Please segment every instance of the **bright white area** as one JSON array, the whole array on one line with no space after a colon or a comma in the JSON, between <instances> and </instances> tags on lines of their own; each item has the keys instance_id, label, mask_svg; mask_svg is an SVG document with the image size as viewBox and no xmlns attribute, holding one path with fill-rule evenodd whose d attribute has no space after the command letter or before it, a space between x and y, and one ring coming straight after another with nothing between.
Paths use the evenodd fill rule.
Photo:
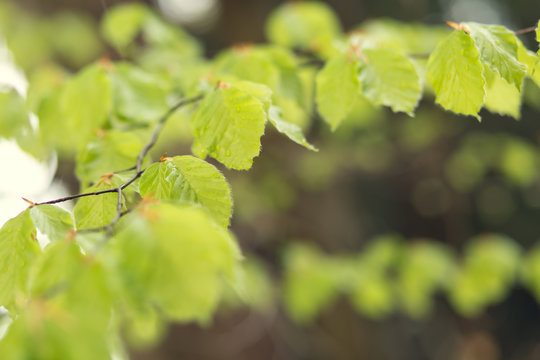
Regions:
<instances>
[{"instance_id":1,"label":"bright white area","mask_svg":"<svg viewBox=\"0 0 540 360\"><path fill-rule=\"evenodd\" d=\"M196 30L203 31L211 27L216 21L219 16L221 8L219 0L158 0L158 5L165 17L174 22L192 27Z\"/></svg>"},{"instance_id":2,"label":"bright white area","mask_svg":"<svg viewBox=\"0 0 540 360\"><path fill-rule=\"evenodd\" d=\"M0 139L0 227L7 221L28 207L28 204L20 198L24 197L36 202L67 196L67 191L61 183L51 183L57 167L57 161L54 155L46 162L41 162L22 150L14 140ZM11 54L0 38L0 91L13 88L25 98L28 84L24 74L15 66ZM38 126L38 122L34 115L30 114L33 125ZM66 207L71 204L61 204Z\"/></svg>"}]
</instances>

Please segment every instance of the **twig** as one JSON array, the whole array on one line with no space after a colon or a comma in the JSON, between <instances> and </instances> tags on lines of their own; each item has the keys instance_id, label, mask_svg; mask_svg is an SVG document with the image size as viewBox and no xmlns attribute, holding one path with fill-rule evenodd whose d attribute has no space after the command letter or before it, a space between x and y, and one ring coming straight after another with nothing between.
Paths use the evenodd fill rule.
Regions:
<instances>
[{"instance_id":1,"label":"twig","mask_svg":"<svg viewBox=\"0 0 540 360\"><path fill-rule=\"evenodd\" d=\"M38 203L32 203L31 207L48 204L54 204L71 200L88 196L95 196L110 193L117 193L117 215L110 223L101 227L81 230L78 232L82 233L99 232L105 231L109 237L115 225L119 222L122 217L131 211L131 209L123 210L123 190L139 178L145 171L142 167L143 160L150 150L155 144L164 125L169 118L175 111L184 106L200 101L205 96L201 94L193 97L181 100L167 111L158 121L149 141L145 145L137 157L136 165L130 168L114 172L114 174L135 170L135 174L121 185L115 188L87 193L83 193L60 198Z\"/></svg>"},{"instance_id":2,"label":"twig","mask_svg":"<svg viewBox=\"0 0 540 360\"><path fill-rule=\"evenodd\" d=\"M533 32L537 29L537 26L532 26L530 27L514 31L515 36L516 35L520 35L528 33Z\"/></svg>"}]
</instances>

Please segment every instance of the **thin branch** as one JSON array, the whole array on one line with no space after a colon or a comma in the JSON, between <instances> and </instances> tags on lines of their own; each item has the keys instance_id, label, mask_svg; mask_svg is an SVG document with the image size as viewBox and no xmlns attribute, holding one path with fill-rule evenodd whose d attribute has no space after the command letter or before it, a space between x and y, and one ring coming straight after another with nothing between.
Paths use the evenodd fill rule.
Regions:
<instances>
[{"instance_id":1,"label":"thin branch","mask_svg":"<svg viewBox=\"0 0 540 360\"><path fill-rule=\"evenodd\" d=\"M54 204L84 197L100 195L110 193L117 193L117 214L113 220L108 224L101 227L81 230L77 231L80 233L85 233L106 232L107 237L111 236L115 226L120 220L124 216L129 213L132 209L123 210L124 205L123 200L123 190L131 184L144 173L145 169L141 169L143 161L145 157L157 141L158 137L166 122L175 111L184 106L200 101L205 96L201 94L194 97L181 100L167 111L158 121L149 141L145 145L139 154L136 163L133 167L112 173L114 174L136 170L135 174L121 185L115 188L93 192L77 194L43 202L37 203L33 203L25 199L27 201L31 203L31 206L37 206L47 204ZM105 244L106 240L105 238L98 247L99 248Z\"/></svg>"},{"instance_id":2,"label":"thin branch","mask_svg":"<svg viewBox=\"0 0 540 360\"><path fill-rule=\"evenodd\" d=\"M533 32L537 29L537 26L532 26L530 27L514 31L515 36L516 35L520 35Z\"/></svg>"}]
</instances>

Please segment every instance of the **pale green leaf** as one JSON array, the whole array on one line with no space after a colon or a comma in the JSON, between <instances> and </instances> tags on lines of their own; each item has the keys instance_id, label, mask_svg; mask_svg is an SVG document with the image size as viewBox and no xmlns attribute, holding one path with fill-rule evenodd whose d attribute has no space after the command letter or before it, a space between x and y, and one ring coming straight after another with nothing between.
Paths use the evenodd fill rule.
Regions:
<instances>
[{"instance_id":1,"label":"pale green leaf","mask_svg":"<svg viewBox=\"0 0 540 360\"><path fill-rule=\"evenodd\" d=\"M150 73L128 63L115 64L109 75L113 90L113 111L120 119L132 122L137 122L148 123L157 121L169 108L167 97L171 93L172 89L169 83L164 77Z\"/></svg>"},{"instance_id":2,"label":"pale green leaf","mask_svg":"<svg viewBox=\"0 0 540 360\"><path fill-rule=\"evenodd\" d=\"M9 91L7 92L0 92L0 138L13 138L22 135L30 126L28 109L27 111L24 100L19 94L14 91Z\"/></svg>"},{"instance_id":3,"label":"pale green leaf","mask_svg":"<svg viewBox=\"0 0 540 360\"><path fill-rule=\"evenodd\" d=\"M501 115L508 115L518 119L520 118L521 98L521 93L514 85L510 84L493 71L486 69L485 74L487 84L486 89L485 106L489 111L497 113Z\"/></svg>"},{"instance_id":4,"label":"pale green leaf","mask_svg":"<svg viewBox=\"0 0 540 360\"><path fill-rule=\"evenodd\" d=\"M75 172L79 180L84 183L88 183L99 179L101 175L112 172L126 169L132 167L136 162L139 154L143 147L141 139L133 133L114 130L110 130L103 134L98 134L95 140L89 143L84 150L78 155Z\"/></svg>"},{"instance_id":5,"label":"pale green leaf","mask_svg":"<svg viewBox=\"0 0 540 360\"><path fill-rule=\"evenodd\" d=\"M50 241L55 241L63 239L72 231L74 230L73 219L72 215L67 211L57 206L46 204L43 205L35 206L30 209L30 215L35 225L40 232L48 236Z\"/></svg>"},{"instance_id":6,"label":"pale green leaf","mask_svg":"<svg viewBox=\"0 0 540 360\"><path fill-rule=\"evenodd\" d=\"M191 122L192 131L195 137L193 148L195 155L203 158L208 154L230 168L239 169L249 169L252 165L253 159L260 153L260 139L264 132L266 117L264 104L249 92L232 87L221 87L207 96L200 105Z\"/></svg>"},{"instance_id":7,"label":"pale green leaf","mask_svg":"<svg viewBox=\"0 0 540 360\"><path fill-rule=\"evenodd\" d=\"M146 6L139 3L131 3L129 4L122 4L114 7L105 13L101 26L101 30L105 39L119 51L122 52L133 42L143 26L144 20L149 12Z\"/></svg>"},{"instance_id":8,"label":"pale green leaf","mask_svg":"<svg viewBox=\"0 0 540 360\"><path fill-rule=\"evenodd\" d=\"M522 81L525 74L526 67L517 60L517 44L515 35L503 26L493 25L485 25L472 22L464 23L479 51L481 60L491 69L499 74L505 80L510 84L512 84L519 90L521 89Z\"/></svg>"},{"instance_id":9,"label":"pale green leaf","mask_svg":"<svg viewBox=\"0 0 540 360\"><path fill-rule=\"evenodd\" d=\"M382 49L365 49L361 51L365 55L366 62L361 68L359 78L364 95L375 104L389 106L395 112L405 112L412 116L414 110L421 96L421 87L420 78L412 61L400 53L394 51Z\"/></svg>"},{"instance_id":10,"label":"pale green leaf","mask_svg":"<svg viewBox=\"0 0 540 360\"><path fill-rule=\"evenodd\" d=\"M202 205L207 209L218 224L227 227L232 213L232 201L230 189L223 175L212 165L200 159L190 156L177 156L169 160L151 165L143 174L139 183L140 195L165 200L178 200Z\"/></svg>"},{"instance_id":11,"label":"pale green leaf","mask_svg":"<svg viewBox=\"0 0 540 360\"><path fill-rule=\"evenodd\" d=\"M70 153L83 148L96 131L104 125L111 107L111 87L104 70L99 65L92 65L84 70L57 89L41 103L37 113L40 120L40 130L46 143L51 144L62 151Z\"/></svg>"},{"instance_id":12,"label":"pale green leaf","mask_svg":"<svg viewBox=\"0 0 540 360\"><path fill-rule=\"evenodd\" d=\"M357 62L345 55L339 55L329 60L324 67L316 76L316 101L319 113L334 131L340 123L350 112L360 89L357 72L358 67Z\"/></svg>"},{"instance_id":13,"label":"pale green leaf","mask_svg":"<svg viewBox=\"0 0 540 360\"><path fill-rule=\"evenodd\" d=\"M38 257L40 253L40 248L36 238L36 231L28 210L15 217L7 221L0 230L0 305L9 308L17 307L24 304L28 289L27 283L28 279L30 266Z\"/></svg>"},{"instance_id":14,"label":"pale green leaf","mask_svg":"<svg viewBox=\"0 0 540 360\"><path fill-rule=\"evenodd\" d=\"M291 2L278 7L270 16L266 25L266 34L270 41L281 46L293 48L298 47L311 49L324 52L330 46L333 39L338 37L341 33L339 21L335 14L329 6L321 2Z\"/></svg>"},{"instance_id":15,"label":"pale green leaf","mask_svg":"<svg viewBox=\"0 0 540 360\"><path fill-rule=\"evenodd\" d=\"M92 196L88 196L80 198L74 208L74 216L77 230L81 230L99 228L108 225L117 216L117 202L118 196L116 192L115 192ZM85 190L84 193L88 193L113 189L116 187L108 184L104 181Z\"/></svg>"},{"instance_id":16,"label":"pale green leaf","mask_svg":"<svg viewBox=\"0 0 540 360\"><path fill-rule=\"evenodd\" d=\"M321 255L317 249L304 245L295 245L287 249L285 259L285 280L283 292L285 306L288 312L294 320L300 323L308 323L324 309L328 307L338 295L339 289L339 279L331 264Z\"/></svg>"},{"instance_id":17,"label":"pale green leaf","mask_svg":"<svg viewBox=\"0 0 540 360\"><path fill-rule=\"evenodd\" d=\"M484 88L483 67L480 61L480 56L471 37L462 31L456 30L441 42L428 59L427 77L432 85L436 95L436 102L446 109L458 113L475 116L479 120L478 113L484 102L485 92Z\"/></svg>"},{"instance_id":18,"label":"pale green leaf","mask_svg":"<svg viewBox=\"0 0 540 360\"><path fill-rule=\"evenodd\" d=\"M124 288L122 295L134 306L142 306L151 305L156 307L171 320L207 322L215 310L218 303L221 291L220 277L230 275L239 258L238 248L227 231L213 223L205 211L196 207L177 204L156 203L142 206L126 218L125 226L113 240L107 250L115 261L120 282Z\"/></svg>"},{"instance_id":19,"label":"pale green leaf","mask_svg":"<svg viewBox=\"0 0 540 360\"><path fill-rule=\"evenodd\" d=\"M319 150L309 143L307 141L303 133L301 128L297 125L286 121L282 118L281 109L275 106L271 106L268 111L268 119L271 124L281 133L286 135L290 139L298 144L303 146L313 151L317 151Z\"/></svg>"},{"instance_id":20,"label":"pale green leaf","mask_svg":"<svg viewBox=\"0 0 540 360\"><path fill-rule=\"evenodd\" d=\"M267 85L273 88L277 85L280 77L280 72L269 57L260 50L247 46L228 50L221 54L216 60L216 68L219 73L233 75L241 79Z\"/></svg>"},{"instance_id":21,"label":"pale green leaf","mask_svg":"<svg viewBox=\"0 0 540 360\"><path fill-rule=\"evenodd\" d=\"M540 42L540 19L537 25L536 34L536 39L539 44ZM538 49L537 53L540 57L540 47L539 50Z\"/></svg>"}]
</instances>

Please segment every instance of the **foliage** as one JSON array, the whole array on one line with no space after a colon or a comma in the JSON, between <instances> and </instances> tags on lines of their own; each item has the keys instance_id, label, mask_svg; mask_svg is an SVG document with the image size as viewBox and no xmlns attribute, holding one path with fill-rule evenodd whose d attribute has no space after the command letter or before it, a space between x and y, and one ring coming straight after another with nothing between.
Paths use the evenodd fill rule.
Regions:
<instances>
[{"instance_id":1,"label":"foliage","mask_svg":"<svg viewBox=\"0 0 540 360\"><path fill-rule=\"evenodd\" d=\"M381 105L413 117L423 93L435 94L435 102L450 111L479 118L481 108L519 118L525 78L539 84L537 54L526 49L513 32L501 26L472 23L452 24L454 30L405 25L389 21L371 22L359 30L345 35L331 9L319 2L284 4L271 15L266 28L271 45L248 45L229 48L212 60L204 59L197 41L141 4L120 5L107 13L100 26L102 36L126 61L96 60L104 45L99 42L94 23L66 14L48 21L22 15L19 9L9 4L0 6L0 18L22 18L21 24L7 20L0 28L17 63L31 80L27 93L12 89L0 94L0 137L15 139L24 150L40 158L57 152L62 159L75 160L81 194L35 204L6 223L0 231L0 304L8 310L12 323L0 346L2 358L107 358L120 347L113 339L151 341L160 335L161 324L171 321L207 323L233 290L242 302L263 309L269 306L273 286L258 260L243 261L234 236L228 230L233 210L230 186L218 167L205 160L208 155L229 169L248 170L259 155L268 120L276 131L307 149L315 151L304 135L315 112L340 136L338 128L347 129L354 114L377 114ZM293 245L284 250L283 303L295 321L306 324L342 293L357 311L379 319L399 308L415 319L429 314L433 295L443 291L458 312L471 317L504 297L517 277L538 294L537 249L524 256L513 241L501 235L486 235L469 243L460 262L446 246L425 240L406 245L400 237L381 237L359 254L326 256L314 246ZM489 170L495 169L519 187L533 183L539 165L533 147L506 135L476 136L472 134L449 159L448 183L460 192L472 189ZM358 163L375 172L393 155L374 129L365 145L372 153L357 151L347 159L332 157L332 150L305 154L306 187L317 188L343 162ZM184 119L193 155L153 158L148 154L160 135L174 138L181 133L162 131L167 121ZM418 114L403 125L404 144L427 144L442 131ZM327 167L316 169L309 162L315 156L327 157ZM55 204L77 198L72 214ZM417 55L419 50L430 53L427 62ZM48 241L37 242L37 229ZM33 126L31 113L39 118L39 126ZM279 203L279 193L273 192L271 201ZM266 299L255 296L258 290L267 295ZM85 66L72 74L70 67ZM46 64L49 57L56 60L55 65ZM25 41L33 33L40 38Z\"/></svg>"}]
</instances>

